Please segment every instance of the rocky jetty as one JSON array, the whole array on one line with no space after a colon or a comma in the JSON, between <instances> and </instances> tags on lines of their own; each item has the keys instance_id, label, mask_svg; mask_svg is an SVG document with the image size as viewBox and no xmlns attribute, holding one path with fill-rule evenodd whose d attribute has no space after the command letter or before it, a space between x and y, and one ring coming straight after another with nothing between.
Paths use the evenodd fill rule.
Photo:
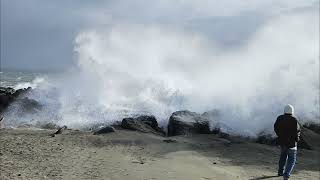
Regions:
<instances>
[{"instance_id":1,"label":"rocky jetty","mask_svg":"<svg viewBox=\"0 0 320 180\"><path fill-rule=\"evenodd\" d=\"M102 127L97 130L95 130L93 134L95 135L104 134L115 132L116 132L115 128L111 126L104 126Z\"/></svg>"},{"instance_id":2,"label":"rocky jetty","mask_svg":"<svg viewBox=\"0 0 320 180\"><path fill-rule=\"evenodd\" d=\"M111 126L103 124L95 124L95 126L89 129L95 134L102 134L114 132L119 128L146 133L151 133L162 136L173 136L199 134L218 134L220 138L231 139L234 137L226 132L228 132L232 134L233 130L218 121L220 114L218 110L211 111L200 114L186 110L184 111L175 111L169 118L168 125L164 129L160 128L156 118L152 115L138 115L133 117L125 118L122 121ZM22 115L26 113L34 113L41 109L42 105L38 102L28 97L27 93L33 89L29 88L16 90L8 87L0 87L0 119L2 113L8 108L19 109L18 113ZM317 150L320 146L319 124L313 123L306 123L302 127L300 142L298 144L299 148L314 150ZM275 136L271 134L261 133L253 140L257 143L272 145L277 145L277 141ZM40 124L39 127L46 129L55 129L62 128L53 123L48 123L46 124ZM214 127L209 127L213 120ZM167 133L163 130L167 128Z\"/></svg>"}]
</instances>

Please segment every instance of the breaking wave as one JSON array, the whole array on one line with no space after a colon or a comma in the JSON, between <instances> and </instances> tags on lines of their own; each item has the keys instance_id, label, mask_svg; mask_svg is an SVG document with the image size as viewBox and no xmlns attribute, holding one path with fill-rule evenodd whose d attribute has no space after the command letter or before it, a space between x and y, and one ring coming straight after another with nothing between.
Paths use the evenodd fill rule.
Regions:
<instances>
[{"instance_id":1,"label":"breaking wave","mask_svg":"<svg viewBox=\"0 0 320 180\"><path fill-rule=\"evenodd\" d=\"M40 102L45 107L40 111L34 114L27 114L22 117L15 117L16 109L9 109L6 113L7 118L16 119L16 123L27 122L52 122L74 128L85 128L92 125L102 123L110 123L135 114L154 114L162 126L166 125L168 119L172 112L186 109L200 113L215 109L219 111L221 116L213 118L213 122L222 122L235 131L242 134L253 135L265 129L270 130L277 115L282 113L284 104L291 103L296 107L297 116L304 120L319 120L319 110L319 60L319 30L314 23L314 13L303 13L297 15L288 14L269 22L253 35L243 46L230 50L222 50L216 46L214 42L208 40L204 35L175 29L170 29L156 25L142 25L120 24L109 27L83 31L75 38L76 65L67 72L44 79L36 79L33 84L37 84L36 88L28 96ZM17 88L33 85L31 84L20 85Z\"/></svg>"}]
</instances>

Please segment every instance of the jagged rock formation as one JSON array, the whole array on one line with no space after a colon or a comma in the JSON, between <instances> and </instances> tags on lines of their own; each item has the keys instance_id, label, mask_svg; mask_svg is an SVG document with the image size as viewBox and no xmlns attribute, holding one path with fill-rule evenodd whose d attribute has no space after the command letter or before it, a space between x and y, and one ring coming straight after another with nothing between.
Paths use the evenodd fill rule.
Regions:
<instances>
[{"instance_id":1,"label":"jagged rock formation","mask_svg":"<svg viewBox=\"0 0 320 180\"><path fill-rule=\"evenodd\" d=\"M165 135L164 131L159 127L156 119L154 116L142 115L143 116L139 116L132 118L124 118L121 123L121 127L125 129L133 130L142 132L147 133L153 133L159 135Z\"/></svg>"},{"instance_id":2,"label":"jagged rock formation","mask_svg":"<svg viewBox=\"0 0 320 180\"><path fill-rule=\"evenodd\" d=\"M13 102L19 99L24 105L25 107L29 106L29 107L34 105L38 103L37 102L33 100L27 98L21 99L18 98L20 97L32 89L30 87L28 88L16 90L12 89L14 88L6 87L0 87L0 113L1 113Z\"/></svg>"},{"instance_id":3,"label":"jagged rock formation","mask_svg":"<svg viewBox=\"0 0 320 180\"><path fill-rule=\"evenodd\" d=\"M205 116L198 114L194 112L186 111L177 111L172 114L169 119L168 128L168 136L182 135L195 134L208 134L212 133L209 126L209 119Z\"/></svg>"}]
</instances>

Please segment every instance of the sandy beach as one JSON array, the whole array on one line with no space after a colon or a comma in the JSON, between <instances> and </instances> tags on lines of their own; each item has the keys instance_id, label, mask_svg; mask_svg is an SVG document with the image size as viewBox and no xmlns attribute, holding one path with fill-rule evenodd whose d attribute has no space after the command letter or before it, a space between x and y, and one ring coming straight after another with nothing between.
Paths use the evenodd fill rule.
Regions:
<instances>
[{"instance_id":1,"label":"sandy beach","mask_svg":"<svg viewBox=\"0 0 320 180\"><path fill-rule=\"evenodd\" d=\"M21 179L94 179L117 180L163 180L167 179L174 180L189 180L252 179L283 179L276 176L279 147L259 144L235 138L231 139L222 138L217 135L205 135L177 136L168 138L146 133L124 130L118 130L113 133L98 135L94 135L90 132L68 130L54 137L49 136L55 130L27 129L0 129L0 179L4 180ZM312 180L318 180L320 176L320 170L319 151L299 149L297 164L291 179Z\"/></svg>"}]
</instances>

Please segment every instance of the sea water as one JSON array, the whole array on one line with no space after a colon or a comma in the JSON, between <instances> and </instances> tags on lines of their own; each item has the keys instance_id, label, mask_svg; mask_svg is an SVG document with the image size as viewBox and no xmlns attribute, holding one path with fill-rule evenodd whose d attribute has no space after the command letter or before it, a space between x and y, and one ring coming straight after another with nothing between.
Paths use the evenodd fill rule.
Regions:
<instances>
[{"instance_id":1,"label":"sea water","mask_svg":"<svg viewBox=\"0 0 320 180\"><path fill-rule=\"evenodd\" d=\"M15 70L2 70L0 73L0 86L3 87L9 87L17 89L32 86L32 82L38 77L41 77L44 73L35 72L25 71L19 70L21 71Z\"/></svg>"}]
</instances>

